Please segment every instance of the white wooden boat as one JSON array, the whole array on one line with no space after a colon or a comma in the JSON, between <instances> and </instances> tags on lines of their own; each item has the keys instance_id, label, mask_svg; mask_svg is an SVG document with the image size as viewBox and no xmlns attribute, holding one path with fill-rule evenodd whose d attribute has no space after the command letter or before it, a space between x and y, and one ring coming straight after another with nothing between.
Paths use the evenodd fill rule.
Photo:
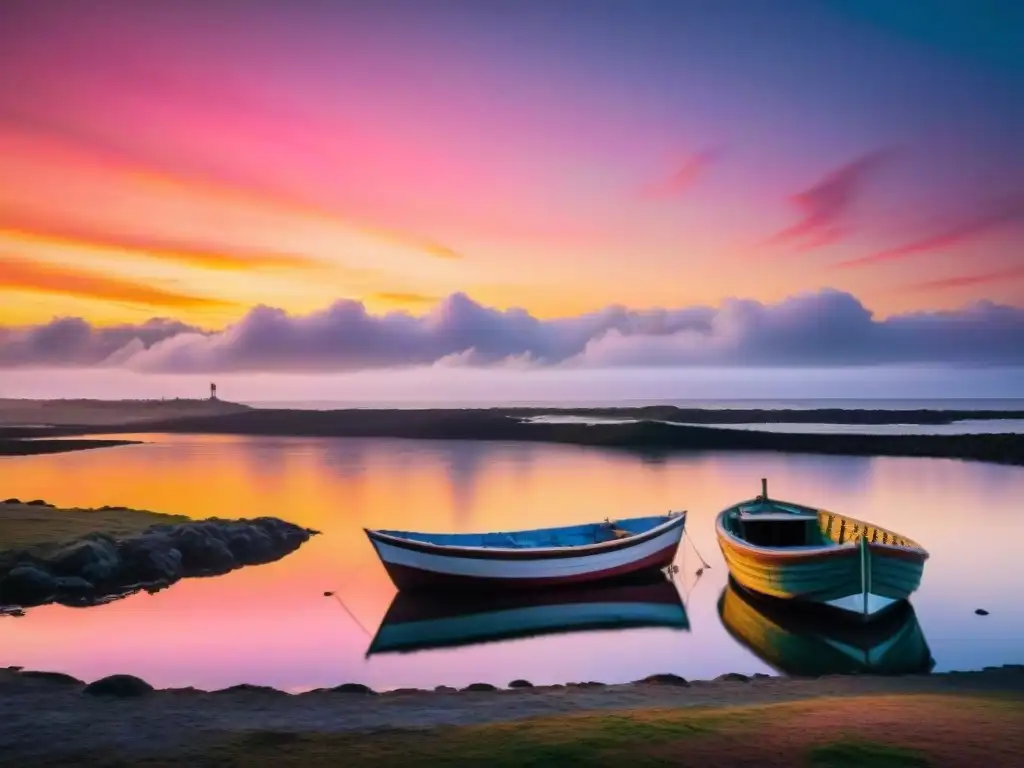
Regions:
<instances>
[{"instance_id":1,"label":"white wooden boat","mask_svg":"<svg viewBox=\"0 0 1024 768\"><path fill-rule=\"evenodd\" d=\"M405 653L561 634L657 627L679 631L689 631L687 613L676 586L659 573L654 579L635 583L586 585L555 589L493 593L437 594L398 591L365 655Z\"/></svg>"},{"instance_id":2,"label":"white wooden boat","mask_svg":"<svg viewBox=\"0 0 1024 768\"><path fill-rule=\"evenodd\" d=\"M659 571L672 563L684 532L686 512L564 527L493 533L433 533L364 529L394 584L399 590L442 589L478 590L483 589L530 589L619 580Z\"/></svg>"}]
</instances>

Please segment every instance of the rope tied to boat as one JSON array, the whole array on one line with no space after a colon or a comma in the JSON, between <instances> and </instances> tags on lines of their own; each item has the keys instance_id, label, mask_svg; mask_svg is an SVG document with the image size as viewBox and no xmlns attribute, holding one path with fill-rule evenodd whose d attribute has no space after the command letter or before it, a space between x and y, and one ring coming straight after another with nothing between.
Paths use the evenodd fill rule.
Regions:
<instances>
[{"instance_id":1,"label":"rope tied to boat","mask_svg":"<svg viewBox=\"0 0 1024 768\"><path fill-rule=\"evenodd\" d=\"M373 636L359 620L353 612L348 607L337 593L336 591L324 591L324 597L333 597L353 621L363 632L367 637L372 638Z\"/></svg>"},{"instance_id":2,"label":"rope tied to boat","mask_svg":"<svg viewBox=\"0 0 1024 768\"><path fill-rule=\"evenodd\" d=\"M703 558L693 543L692 538L684 533L684 537L689 543L691 547L701 562L702 566L697 572L698 577L706 569L711 569L711 565Z\"/></svg>"}]
</instances>

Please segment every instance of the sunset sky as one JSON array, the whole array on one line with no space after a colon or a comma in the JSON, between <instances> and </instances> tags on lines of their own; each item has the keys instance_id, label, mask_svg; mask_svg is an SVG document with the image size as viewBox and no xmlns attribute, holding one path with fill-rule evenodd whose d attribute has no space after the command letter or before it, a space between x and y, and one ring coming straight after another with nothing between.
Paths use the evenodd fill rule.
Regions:
<instances>
[{"instance_id":1,"label":"sunset sky","mask_svg":"<svg viewBox=\"0 0 1024 768\"><path fill-rule=\"evenodd\" d=\"M444 344L421 340L450 321L470 335L529 322L548 331L573 322L574 341L499 344L482 356L568 360L609 329L661 343L665 335L770 326L788 334L786 317L812 318L815 331L856 321L868 330L928 320L1000 335L1004 359L1024 321L1024 5L1014 0L643 0L397 1L257 0L5 0L0 6L0 364L125 362L137 358L141 367L205 369L230 358L229 367L319 367L306 355L219 354L252 334L321 353L331 369L471 356L480 351L452 329ZM72 317L80 341L41 349L40 334L66 332ZM600 359L661 361L666 355L645 348ZM627 327L599 319L625 311L642 314ZM119 342L84 348L115 330ZM876 350L868 358L920 359Z\"/></svg>"}]
</instances>

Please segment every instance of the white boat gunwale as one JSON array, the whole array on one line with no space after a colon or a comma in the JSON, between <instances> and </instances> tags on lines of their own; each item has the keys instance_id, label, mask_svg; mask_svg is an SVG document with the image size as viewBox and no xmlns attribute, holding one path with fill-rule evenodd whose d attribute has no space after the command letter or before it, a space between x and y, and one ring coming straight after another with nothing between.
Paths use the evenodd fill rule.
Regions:
<instances>
[{"instance_id":1,"label":"white boat gunwale","mask_svg":"<svg viewBox=\"0 0 1024 768\"><path fill-rule=\"evenodd\" d=\"M477 555L484 554L526 556L538 554L584 554L632 546L652 539L678 525L685 523L688 511L684 511L670 513L664 522L644 531L622 538L588 544L554 547L509 547L442 544L412 539L387 533L377 529L364 528L364 532L372 539L379 539L400 547L410 547L453 556L463 553Z\"/></svg>"}]
</instances>

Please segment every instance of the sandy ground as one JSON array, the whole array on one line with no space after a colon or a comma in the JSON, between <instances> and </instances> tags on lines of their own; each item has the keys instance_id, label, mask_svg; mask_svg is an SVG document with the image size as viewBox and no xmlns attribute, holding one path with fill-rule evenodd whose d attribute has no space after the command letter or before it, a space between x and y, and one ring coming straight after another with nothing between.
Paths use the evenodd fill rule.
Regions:
<instances>
[{"instance_id":1,"label":"sandy ground","mask_svg":"<svg viewBox=\"0 0 1024 768\"><path fill-rule=\"evenodd\" d=\"M0 426L99 426L132 424L155 420L233 413L248 410L248 407L223 401L198 400L120 400L116 401L67 399L61 400L0 399Z\"/></svg>"},{"instance_id":2,"label":"sandy ground","mask_svg":"<svg viewBox=\"0 0 1024 768\"><path fill-rule=\"evenodd\" d=\"M1024 665L982 671L899 677L831 676L815 679L760 678L747 681L693 682L687 687L648 683L593 687L544 687L486 692L395 692L379 694L353 693L325 690L293 695L267 690L203 692L190 689L156 691L137 698L99 698L83 693L80 684L27 677L15 670L0 671L0 755L14 765L20 760L56 760L76 753L101 751L139 758L177 749L206 733L228 733L261 730L328 733L367 732L379 729L491 723L552 715L662 708L731 706L796 701L827 697L899 694L1001 694L1024 702Z\"/></svg>"}]
</instances>

